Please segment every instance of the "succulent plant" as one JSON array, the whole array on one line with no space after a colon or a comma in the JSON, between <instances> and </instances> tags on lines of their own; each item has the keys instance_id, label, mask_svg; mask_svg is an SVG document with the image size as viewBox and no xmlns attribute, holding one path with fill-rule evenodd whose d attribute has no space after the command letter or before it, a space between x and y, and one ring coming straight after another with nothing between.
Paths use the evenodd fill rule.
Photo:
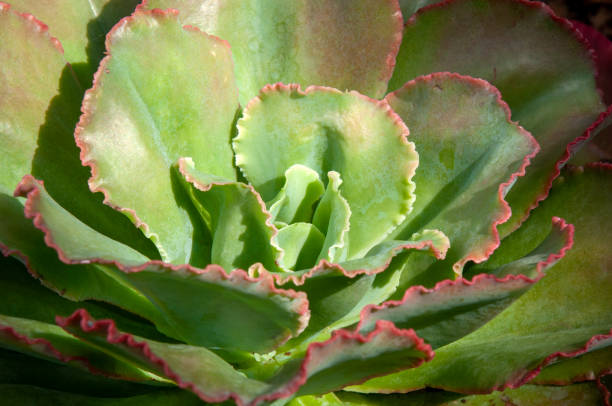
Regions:
<instances>
[{"instance_id":1,"label":"succulent plant","mask_svg":"<svg viewBox=\"0 0 612 406\"><path fill-rule=\"evenodd\" d=\"M0 393L8 404L192 404L207 403L323 405L343 404L479 404L514 401L518 404L595 404L609 401L605 375L612 373L612 259L609 242L612 225L612 166L604 162L612 110L601 100L611 72L578 29L540 3L517 0L143 0L40 1L18 0L0 4L0 141L3 155L0 176L0 246L3 252L0 309Z\"/></svg>"}]
</instances>

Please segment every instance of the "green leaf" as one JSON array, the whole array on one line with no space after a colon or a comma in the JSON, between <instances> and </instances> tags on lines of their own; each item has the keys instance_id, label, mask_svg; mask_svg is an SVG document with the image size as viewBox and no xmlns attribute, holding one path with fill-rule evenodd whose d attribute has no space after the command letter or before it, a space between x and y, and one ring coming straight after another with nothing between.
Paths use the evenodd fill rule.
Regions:
<instances>
[{"instance_id":1,"label":"green leaf","mask_svg":"<svg viewBox=\"0 0 612 406\"><path fill-rule=\"evenodd\" d=\"M83 340L101 348L117 357L128 360L151 372L165 376L175 381L179 387L190 390L207 402L219 402L231 398L238 402L253 404L288 397L297 392L297 395L329 392L352 382L358 382L372 376L412 367L430 359L433 355L429 347L411 331L398 330L390 323L381 321L375 331L365 336L339 329L329 340L311 345L305 355L286 363L279 373L266 381L261 381L249 378L234 369L226 362L205 348L174 344L167 344L139 338L118 331L111 320L93 321L85 311L79 311L65 319L58 319L58 323L71 333Z\"/></svg>"},{"instance_id":2,"label":"green leaf","mask_svg":"<svg viewBox=\"0 0 612 406\"><path fill-rule=\"evenodd\" d=\"M604 336L594 344L592 349L586 353L573 358L563 359L544 368L530 383L538 384L566 385L575 382L586 380L593 380L609 373L612 366L612 337L608 336Z\"/></svg>"},{"instance_id":3,"label":"green leaf","mask_svg":"<svg viewBox=\"0 0 612 406\"><path fill-rule=\"evenodd\" d=\"M3 61L0 74L4 79L0 94L0 147L6 154L0 167L0 193L9 196L25 174L32 173L45 182L47 189L57 202L91 227L108 236L124 243L153 258L159 257L154 246L124 217L102 203L101 196L92 194L87 187L88 170L81 165L73 136L74 128L79 117L83 92L76 81L71 67L67 65L62 55L62 48L57 40L49 36L46 25L29 15L19 15L6 5L1 5L0 10L0 57Z\"/></svg>"},{"instance_id":4,"label":"green leaf","mask_svg":"<svg viewBox=\"0 0 612 406\"><path fill-rule=\"evenodd\" d=\"M84 373L83 368L73 366L69 364L61 364L56 361L49 361L8 350L0 349L0 385L18 385L22 387L35 387L97 397L122 397L133 396L162 390L168 390L168 386L155 386L148 384L125 381L94 374Z\"/></svg>"},{"instance_id":5,"label":"green leaf","mask_svg":"<svg viewBox=\"0 0 612 406\"><path fill-rule=\"evenodd\" d=\"M420 9L427 6L437 3L441 2L441 0L399 0L401 11L405 22L410 19L410 17Z\"/></svg>"},{"instance_id":6,"label":"green leaf","mask_svg":"<svg viewBox=\"0 0 612 406\"><path fill-rule=\"evenodd\" d=\"M328 184L314 214L312 221L317 228L325 233L325 239L317 260L325 259L331 262L341 262L347 259L349 245L348 238L348 233L350 229L350 224L351 210L348 202L342 195L340 191L340 187L342 183L339 172L329 171L327 175L328 179Z\"/></svg>"},{"instance_id":7,"label":"green leaf","mask_svg":"<svg viewBox=\"0 0 612 406\"><path fill-rule=\"evenodd\" d=\"M307 293L312 316L307 329L298 337L289 341L285 346L289 351L304 350L307 343L327 339L335 329L352 325L359 321L361 312L364 306L381 303L386 300L396 291L404 261L413 256L431 256L435 258L443 258L448 248L448 239L438 230L425 230L424 232L415 234L411 241L391 241L374 248L371 255L364 259L338 264L333 264L323 261L316 267L304 273L291 273L289 280L298 285L297 289Z\"/></svg>"},{"instance_id":8,"label":"green leaf","mask_svg":"<svg viewBox=\"0 0 612 406\"><path fill-rule=\"evenodd\" d=\"M26 175L16 190L15 194L22 197L27 197L25 208L25 217L32 218L35 226L45 233L47 245L53 248L56 246L61 247L58 252L62 261L72 263L87 263L93 258L98 258L107 262L117 262L127 266L136 266L146 263L149 259L135 250L101 234L91 228L72 215L51 198L41 182L29 175Z\"/></svg>"},{"instance_id":9,"label":"green leaf","mask_svg":"<svg viewBox=\"0 0 612 406\"><path fill-rule=\"evenodd\" d=\"M282 266L286 269L309 269L315 265L315 261L322 249L325 237L315 226L309 223L294 223L280 229L276 238L276 240L283 251L283 255L281 259Z\"/></svg>"},{"instance_id":10,"label":"green leaf","mask_svg":"<svg viewBox=\"0 0 612 406\"><path fill-rule=\"evenodd\" d=\"M468 261L481 262L487 258L499 244L497 225L507 220L512 212L503 198L518 176L524 173L525 168L538 150L537 142L525 131L510 120L508 107L501 99L499 92L485 81L449 73L435 73L410 82L385 98L411 129L410 139L414 142L419 153L420 165L413 179L417 185L417 198L411 213L393 235L398 239L403 239L424 228L436 228L444 231L450 239L450 249L445 261L434 264L434 268L426 273L437 273L436 269L452 268L459 276Z\"/></svg>"},{"instance_id":11,"label":"green leaf","mask_svg":"<svg viewBox=\"0 0 612 406\"><path fill-rule=\"evenodd\" d=\"M8 5L1 3L0 8L0 60L3 61L0 72L3 78L3 85L0 91L0 148L3 152L2 169L0 173L0 193L11 194L23 176L30 172L37 145L37 135L40 127L45 121L45 112L50 102L58 94L58 82L66 64L62 54L61 46L58 41L48 35L46 26L33 18L29 19L12 11ZM32 66L41 66L35 76L19 61L25 61Z\"/></svg>"},{"instance_id":12,"label":"green leaf","mask_svg":"<svg viewBox=\"0 0 612 406\"><path fill-rule=\"evenodd\" d=\"M325 182L328 171L339 172L345 181L339 189L351 208L348 258L360 257L375 245L383 241L389 232L404 219L414 198L412 178L418 159L412 143L406 140L408 130L385 102L377 102L353 92L345 93L329 88L311 87L303 91L296 85L287 86L279 84L264 88L261 94L248 105L238 123L239 134L234 140L237 165L266 201L272 199L281 190L285 171L294 164L304 165L316 171Z\"/></svg>"},{"instance_id":13,"label":"green leaf","mask_svg":"<svg viewBox=\"0 0 612 406\"><path fill-rule=\"evenodd\" d=\"M612 276L609 271L610 251L605 237L612 226L609 203L612 198L612 166L602 164L567 173L564 178L522 227L508 238L520 239L533 233L543 235L551 226L540 228L554 216L562 216L575 225L575 242L573 248L541 280L503 312L482 327L466 337L438 349L434 360L423 367L373 380L355 389L362 391L410 390L428 386L463 392L486 391L522 384L534 378L541 368L559 359L578 356L597 348L597 342L612 335L612 314L601 311L601 306L612 301L612 292L609 288Z\"/></svg>"},{"instance_id":14,"label":"green leaf","mask_svg":"<svg viewBox=\"0 0 612 406\"><path fill-rule=\"evenodd\" d=\"M290 167L284 172L285 184L276 196L267 204L275 222L280 222L288 224L299 222L308 222L312 221L313 209L315 205L324 193L325 188L317 172L305 166L297 164Z\"/></svg>"},{"instance_id":15,"label":"green leaf","mask_svg":"<svg viewBox=\"0 0 612 406\"><path fill-rule=\"evenodd\" d=\"M506 198L513 210L513 218L503 229L502 234L507 234L515 228L537 202L545 197L552 181L558 173L567 144L582 134L604 109L595 86L594 69L589 47L584 44L569 22L555 16L547 6L540 2L480 0L444 1L420 12L406 24L394 74L389 85L390 90L398 89L407 81L432 72L455 72L487 80L499 89L512 112L512 118L533 134L541 146L541 151L533 160L524 177L518 180ZM414 124L407 122L411 130Z\"/></svg>"},{"instance_id":16,"label":"green leaf","mask_svg":"<svg viewBox=\"0 0 612 406\"><path fill-rule=\"evenodd\" d=\"M110 357L95 346L90 345L75 338L54 324L49 324L31 320L0 315L0 346L5 348L48 360L65 362L77 367L108 376L137 381L161 380L159 378L123 361Z\"/></svg>"},{"instance_id":17,"label":"green leaf","mask_svg":"<svg viewBox=\"0 0 612 406\"><path fill-rule=\"evenodd\" d=\"M256 95L264 85L277 82L298 83L305 87L309 85L325 85L340 89L353 89L372 97L379 98L383 96L393 69L394 60L401 40L402 18L397 2L386 0L314 1L288 0L281 2L266 0L232 0L213 4L203 0L149 0L144 3L145 8L174 8L179 10L182 23L194 25L206 32L229 41L236 63L236 76L240 91L240 101L243 106Z\"/></svg>"},{"instance_id":18,"label":"green leaf","mask_svg":"<svg viewBox=\"0 0 612 406\"><path fill-rule=\"evenodd\" d=\"M508 275L524 275L530 278L537 278L543 275L547 268L551 267L564 256L566 252L573 245L574 231L573 225L567 224L564 220L557 217L553 217L552 222L552 229L545 239L541 241L539 245L531 251L518 259L512 251L513 244L507 244L507 239L503 240L500 248L485 262L472 266L465 274L466 277L472 276L482 273L489 273L494 275L499 278ZM524 240L527 243L531 240Z\"/></svg>"},{"instance_id":19,"label":"green leaf","mask_svg":"<svg viewBox=\"0 0 612 406\"><path fill-rule=\"evenodd\" d=\"M218 264L227 270L240 269L247 269L255 263L259 262L267 269L271 271L281 270L275 262L280 255L281 250L273 240L278 231L272 223L271 215L266 209L264 202L252 186L242 183L208 175L197 170L191 158L180 158L178 165L179 171L188 183L188 193L194 205L199 212L210 233L212 240L211 263Z\"/></svg>"},{"instance_id":20,"label":"green leaf","mask_svg":"<svg viewBox=\"0 0 612 406\"><path fill-rule=\"evenodd\" d=\"M231 53L226 43L193 29L181 27L175 12L137 12L116 26L107 38L107 51L111 54L104 59L96 76L94 87L87 92L83 107L83 114L75 135L80 148L82 161L93 169L89 182L91 190L105 193L105 202L128 216L156 245L165 261L173 263L187 263L198 248L201 238L189 219L190 202L178 192L171 193L176 187L171 175L171 166L182 156L191 156L199 170L233 180L235 175L229 141L238 104L236 87L233 79ZM161 58L150 59L151 54L163 53ZM181 76L180 85L175 81Z\"/></svg>"},{"instance_id":21,"label":"green leaf","mask_svg":"<svg viewBox=\"0 0 612 406\"><path fill-rule=\"evenodd\" d=\"M11 5L18 11L32 14L50 27L50 33L61 41L66 59L75 70L83 87L87 88L91 84L92 76L104 54L104 38L114 25L123 17L130 15L138 5L138 0L91 0L79 2L75 2L68 0L56 0L51 2L34 0L11 0Z\"/></svg>"},{"instance_id":22,"label":"green leaf","mask_svg":"<svg viewBox=\"0 0 612 406\"><path fill-rule=\"evenodd\" d=\"M303 294L276 289L271 275L265 274L256 279L239 270L228 274L220 267L212 265L202 270L186 265L174 267L154 260L135 267L133 251L88 229L50 200L43 204L37 200L46 196L38 189L31 189L26 202L27 215L35 219L35 225L40 231L30 225L29 230L20 216L2 223L13 247L28 261L29 268L50 287L73 300L97 299L127 309L153 322L159 330L170 337L191 343L238 350L268 352L304 328L308 319L307 300ZM108 257L98 258L96 246L106 244ZM118 263L116 255L127 254L122 260L133 266ZM57 253L44 245L40 230L44 233L45 243L56 249ZM252 333L246 336L243 330L247 325ZM78 254L79 258L71 258L69 254ZM11 226L16 219L19 227ZM62 224L72 224L70 228L63 227ZM82 243L87 240L91 245ZM68 265L73 263L86 265Z\"/></svg>"}]
</instances>

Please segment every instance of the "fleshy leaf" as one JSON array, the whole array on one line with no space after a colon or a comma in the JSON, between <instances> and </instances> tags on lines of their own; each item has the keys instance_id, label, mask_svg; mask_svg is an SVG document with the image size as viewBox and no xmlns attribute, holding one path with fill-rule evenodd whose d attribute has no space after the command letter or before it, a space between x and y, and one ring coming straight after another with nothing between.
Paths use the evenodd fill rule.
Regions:
<instances>
[{"instance_id":1,"label":"fleshy leaf","mask_svg":"<svg viewBox=\"0 0 612 406\"><path fill-rule=\"evenodd\" d=\"M146 370L173 380L183 389L188 389L197 394L204 401L213 403L225 401L231 398L239 402L242 398L251 399L267 388L266 384L246 377L221 358L208 349L180 344L168 344L144 339L118 331L112 320L104 320L96 321L92 320L87 312L83 310L76 312L68 318L58 318L57 322L67 331L84 341L101 348L117 357L124 358Z\"/></svg>"},{"instance_id":2,"label":"fleshy leaf","mask_svg":"<svg viewBox=\"0 0 612 406\"><path fill-rule=\"evenodd\" d=\"M239 134L234 140L237 165L266 201L272 199L282 189L284 172L294 164L302 164L316 171L325 182L328 171L339 172L344 181L340 190L351 209L348 258L358 257L383 240L392 229L404 219L414 199L412 178L418 159L413 144L407 141L408 130L384 101L377 102L354 92L344 93L331 88L311 87L302 92L298 85L277 85L265 87L259 96L250 102L238 123Z\"/></svg>"},{"instance_id":3,"label":"fleshy leaf","mask_svg":"<svg viewBox=\"0 0 612 406\"><path fill-rule=\"evenodd\" d=\"M534 378L543 367L561 359L575 357L597 348L597 343L612 337L612 313L600 311L603 304L612 302L609 243L603 238L612 227L609 202L612 198L612 165L597 165L566 174L564 181L552 190L548 199L532 214L527 222L507 239L521 239L532 234L539 235L543 241L550 226L545 225L552 216L562 216L575 225L575 240L573 248L541 280L503 312L470 335L436 350L436 356L433 361L422 367L370 381L356 389L363 391L405 391L428 386L466 393L520 386Z\"/></svg>"},{"instance_id":4,"label":"fleshy leaf","mask_svg":"<svg viewBox=\"0 0 612 406\"><path fill-rule=\"evenodd\" d=\"M328 185L317 207L312 220L313 224L325 234L325 240L317 259L318 260L324 259L335 263L344 261L348 253L348 233L350 226L351 209L348 203L341 193L340 188L342 181L339 173L332 171L327 173L328 181Z\"/></svg>"},{"instance_id":5,"label":"fleshy leaf","mask_svg":"<svg viewBox=\"0 0 612 406\"><path fill-rule=\"evenodd\" d=\"M279 275L277 279L285 278L299 285L298 289L307 293L312 314L308 327L300 336L287 343L286 348L293 349L299 343L300 349L313 340L321 340L329 337L334 329L353 325L359 321L360 313L364 306L381 303L389 298L397 289L404 259L414 256L431 256L439 259L443 258L448 248L448 239L438 230L425 230L424 232L415 234L411 241L392 241L376 247L371 257L340 264L331 264L326 261L321 261L318 266L305 272L283 275Z\"/></svg>"},{"instance_id":6,"label":"fleshy leaf","mask_svg":"<svg viewBox=\"0 0 612 406\"><path fill-rule=\"evenodd\" d=\"M138 12L117 24L107 38L108 56L103 60L95 78L94 87L87 92L83 106L83 112L75 135L80 148L82 161L93 169L89 182L91 190L105 193L105 202L128 216L157 246L164 260L174 263L187 263L198 248L200 237L189 219L188 199L175 190L176 184L171 175L171 167L180 156L191 156L200 171L235 180L230 141L232 126L238 105L230 51L227 44L218 39L180 25L175 12L158 12ZM151 59L151 54L163 53L159 58ZM181 76L180 85L175 81Z\"/></svg>"},{"instance_id":7,"label":"fleshy leaf","mask_svg":"<svg viewBox=\"0 0 612 406\"><path fill-rule=\"evenodd\" d=\"M480 274L470 281L464 279L448 280L439 283L431 290L418 285L407 290L401 300L387 302L377 306L366 306L361 313L358 331L365 333L371 331L378 320L387 320L402 328L412 328L431 345L435 348L448 344L474 331L501 312L531 287L537 280L543 276L545 271L560 259L573 244L573 227L558 218L552 233L537 249L538 255L533 253L521 262L520 269L528 274L530 278L520 275L511 275L500 279L502 272L492 275Z\"/></svg>"},{"instance_id":8,"label":"fleshy leaf","mask_svg":"<svg viewBox=\"0 0 612 406\"><path fill-rule=\"evenodd\" d=\"M604 337L593 345L589 352L574 358L564 359L546 367L531 382L537 384L567 385L573 382L577 382L587 380L593 380L612 371L612 336Z\"/></svg>"},{"instance_id":9,"label":"fleshy leaf","mask_svg":"<svg viewBox=\"0 0 612 406\"><path fill-rule=\"evenodd\" d=\"M269 202L270 212L273 216L275 222L282 222L287 224L291 224L297 222L310 222L312 218L313 208L316 202L320 199L324 192L325 188L317 172L305 166L297 164L290 167L285 173L285 184L276 197Z\"/></svg>"},{"instance_id":10,"label":"fleshy leaf","mask_svg":"<svg viewBox=\"0 0 612 406\"><path fill-rule=\"evenodd\" d=\"M142 6L146 8L179 9L182 23L195 25L204 31L229 41L236 63L236 75L240 91L240 101L243 106L255 96L264 85L277 82L298 83L305 87L311 85L324 85L340 89L352 89L372 97L379 98L383 96L393 69L395 57L401 40L402 18L397 2L392 0L353 0L346 2L287 0L280 2L265 0L229 0L222 2L211 3L204 0L146 0Z\"/></svg>"},{"instance_id":11,"label":"fleshy leaf","mask_svg":"<svg viewBox=\"0 0 612 406\"><path fill-rule=\"evenodd\" d=\"M499 244L497 225L507 220L512 212L503 198L518 176L524 173L525 168L538 150L537 142L523 129L511 121L508 106L502 101L499 92L485 81L450 73L438 73L418 78L385 98L411 129L411 139L415 144L420 156L420 166L414 177L417 186L417 197L411 214L394 234L396 239L403 239L424 228L437 228L448 234L451 247L445 261L433 265L438 268L451 267L460 276L463 267L468 261L483 262Z\"/></svg>"},{"instance_id":12,"label":"fleshy leaf","mask_svg":"<svg viewBox=\"0 0 612 406\"><path fill-rule=\"evenodd\" d=\"M539 245L523 257L517 258L514 255L510 256L510 252L503 246L498 250L485 262L471 267L465 275L473 276L482 273L489 273L499 278L509 275L524 275L530 278L535 279L543 276L546 270L551 267L564 256L566 252L573 244L574 226L557 217L553 217L552 222L553 227L551 231Z\"/></svg>"},{"instance_id":13,"label":"fleshy leaf","mask_svg":"<svg viewBox=\"0 0 612 406\"><path fill-rule=\"evenodd\" d=\"M580 165L598 161L612 161L612 105L610 105L606 111L602 113L596 121L587 130L584 135L568 145L566 157L570 157L569 163L576 165ZM565 164L567 159L560 161Z\"/></svg>"},{"instance_id":14,"label":"fleshy leaf","mask_svg":"<svg viewBox=\"0 0 612 406\"><path fill-rule=\"evenodd\" d=\"M259 262L267 269L273 271L280 270L275 262L280 255L281 250L273 241L278 230L271 224L271 216L260 196L252 186L242 183L204 174L195 168L193 160L189 158L180 158L178 165L179 171L188 183L188 193L200 214L210 233L212 240L211 262L219 265L228 270L239 269L248 269L252 264Z\"/></svg>"},{"instance_id":15,"label":"fleshy leaf","mask_svg":"<svg viewBox=\"0 0 612 406\"><path fill-rule=\"evenodd\" d=\"M422 8L441 1L443 0L399 0L401 10L404 20L405 21L409 20L412 15Z\"/></svg>"},{"instance_id":16,"label":"fleshy leaf","mask_svg":"<svg viewBox=\"0 0 612 406\"><path fill-rule=\"evenodd\" d=\"M62 261L76 263L88 263L93 258L99 258L108 262L118 262L126 266L134 266L146 263L149 259L133 249L109 238L97 232L76 218L64 209L48 195L42 183L27 174L14 192L17 196L26 197L25 212L26 217L32 218L35 226L46 233L46 244L51 247L61 247L58 252Z\"/></svg>"},{"instance_id":17,"label":"fleshy leaf","mask_svg":"<svg viewBox=\"0 0 612 406\"><path fill-rule=\"evenodd\" d=\"M48 24L52 35L61 41L66 59L75 70L82 85L86 88L90 85L92 76L104 54L104 38L109 30L123 17L130 15L138 4L139 0L92 0L77 2L66 0L45 1L33 0L10 0L11 4L17 11L29 13Z\"/></svg>"},{"instance_id":18,"label":"fleshy leaf","mask_svg":"<svg viewBox=\"0 0 612 406\"><path fill-rule=\"evenodd\" d=\"M96 373L117 378L140 381L145 381L153 379L160 380L160 379L118 359L114 359L98 349L73 337L58 326L37 321L0 315L0 346L6 348L33 356L49 360L65 362L77 367Z\"/></svg>"},{"instance_id":19,"label":"fleshy leaf","mask_svg":"<svg viewBox=\"0 0 612 406\"><path fill-rule=\"evenodd\" d=\"M543 149L533 160L524 177L518 180L506 198L514 211L512 220L504 226L502 235L512 231L534 206L547 195L551 181L558 175L559 161L567 144L582 134L604 109L595 86L594 67L589 50L569 22L556 17L548 7L541 2L478 0L450 0L422 9L407 22L394 73L389 85L390 90L398 89L413 78L433 72L449 71L484 79L497 87L512 111L512 118L533 134ZM412 131L413 124L406 122Z\"/></svg>"},{"instance_id":20,"label":"fleshy leaf","mask_svg":"<svg viewBox=\"0 0 612 406\"><path fill-rule=\"evenodd\" d=\"M49 192L58 203L92 227L110 237L118 240L154 258L159 258L155 248L125 217L102 204L101 196L92 194L87 187L88 170L82 167L73 135L75 125L78 120L83 91L75 79L72 67L67 65L62 54L62 47L56 39L49 36L47 26L28 14L19 14L0 1L0 58L3 62L0 72L4 82L0 91L0 149L5 153L0 172L0 193L8 197L25 174L32 173L45 181Z\"/></svg>"},{"instance_id":21,"label":"fleshy leaf","mask_svg":"<svg viewBox=\"0 0 612 406\"><path fill-rule=\"evenodd\" d=\"M66 222L76 227L68 229L62 227L48 228L51 222L46 218L55 219L68 214L49 202L40 205L38 200L42 195L38 188L29 191L26 203L27 214L35 219L34 225L44 232L45 243L56 249L57 253L45 246L38 230L29 230L23 235L13 231L9 222L7 232L15 249L27 259L30 270L52 288L73 300L98 299L129 310L153 322L160 331L169 336L189 343L249 351L269 351L303 329L308 321L308 303L304 295L288 290L275 289L272 275L263 274L257 279L249 277L245 271L237 270L228 274L220 267L212 265L202 270L185 265L173 267L159 261L151 261L136 267L128 267L112 259L96 257L97 248L82 244L83 240L98 241L116 250L116 254L133 252L115 242L110 243L78 223L76 219L67 218ZM242 333L250 324L253 332L247 336ZM73 260L68 254L75 252L81 256ZM34 211L43 207L45 211ZM88 265L66 265L75 263Z\"/></svg>"},{"instance_id":22,"label":"fleshy leaf","mask_svg":"<svg viewBox=\"0 0 612 406\"><path fill-rule=\"evenodd\" d=\"M174 380L180 387L194 392L203 400L209 402L220 402L231 398L239 404L252 405L293 395L326 392L363 379L392 371L413 367L431 358L433 354L430 348L410 330L399 330L390 323L381 321L375 330L366 336L342 330L336 332L332 338L324 342L312 344L305 355L286 364L278 375L264 382L249 378L233 369L229 364L205 348L161 343L132 336L118 331L111 320L93 321L85 311L78 311L68 318L58 318L58 323L68 331L83 340L105 349L109 353L130 360L146 370ZM361 366L368 365L368 369Z\"/></svg>"},{"instance_id":23,"label":"fleshy leaf","mask_svg":"<svg viewBox=\"0 0 612 406\"><path fill-rule=\"evenodd\" d=\"M281 259L282 264L285 269L307 269L315 265L315 261L323 246L325 237L313 224L300 222L289 225L280 229L276 238L279 245L283 251L283 255Z\"/></svg>"},{"instance_id":24,"label":"fleshy leaf","mask_svg":"<svg viewBox=\"0 0 612 406\"><path fill-rule=\"evenodd\" d=\"M12 11L9 5L0 2L0 58L3 62L1 66L0 74L3 78L3 85L0 91L0 148L3 152L2 167L0 174L0 193L11 194L23 176L31 171L31 167L37 146L37 135L40 127L45 121L45 113L50 102L58 94L58 83L66 64L62 54L61 44L54 38L50 37L45 25L30 16L22 16ZM31 67L38 67L36 74L19 63L10 60L27 60Z\"/></svg>"}]
</instances>

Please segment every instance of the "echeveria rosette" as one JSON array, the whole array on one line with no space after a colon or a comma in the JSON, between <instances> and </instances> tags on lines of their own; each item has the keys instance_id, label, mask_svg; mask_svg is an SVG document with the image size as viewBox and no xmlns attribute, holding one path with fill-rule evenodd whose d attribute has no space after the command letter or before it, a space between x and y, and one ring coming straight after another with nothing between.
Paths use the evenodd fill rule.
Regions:
<instances>
[{"instance_id":1,"label":"echeveria rosette","mask_svg":"<svg viewBox=\"0 0 612 406\"><path fill-rule=\"evenodd\" d=\"M609 228L609 205L610 167L599 163L568 173L522 227L512 232L545 195L564 163L593 137L603 138L610 121L596 91L590 52L571 25L541 6L520 0L391 1L264 1L145 0L141 3L93 0L75 7L67 0L49 3L15 0L12 6L0 2L1 78L0 143L9 154L0 177L0 245L4 254L19 257L41 286L10 259L2 260L4 293L0 306L0 364L15 369L0 389L10 400L46 396L49 402L98 401L101 393L127 404L141 404L160 394L164 402L213 402L323 404L381 404L425 401L451 405L459 395L529 385L486 398L466 397L460 400L474 403L504 399L598 399L594 385L572 385L560 392L543 385L598 379L610 373L611 320L599 314L608 302L609 255L600 242ZM446 389L435 400L425 393L385 396L366 393L411 392L428 386ZM35 366L54 373L42 384L27 369ZM15 383L48 387L17 389ZM95 373L86 379L75 368Z\"/></svg>"}]
</instances>

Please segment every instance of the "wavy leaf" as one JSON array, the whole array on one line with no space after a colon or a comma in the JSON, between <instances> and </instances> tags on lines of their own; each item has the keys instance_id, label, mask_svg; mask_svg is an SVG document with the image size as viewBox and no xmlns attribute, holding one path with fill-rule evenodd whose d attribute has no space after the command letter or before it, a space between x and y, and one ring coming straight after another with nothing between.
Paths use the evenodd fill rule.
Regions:
<instances>
[{"instance_id":1,"label":"wavy leaf","mask_svg":"<svg viewBox=\"0 0 612 406\"><path fill-rule=\"evenodd\" d=\"M379 98L383 96L392 72L401 37L402 18L397 2L390 0L354 0L342 2L287 0L280 3L267 0L228 0L223 2L212 3L201 0L145 0L142 8L174 8L179 10L181 21L198 27L204 31L229 41L236 63L236 75L240 91L240 101L243 106L265 85L278 82L298 83L305 87L311 85L325 85L340 89L353 89L369 96Z\"/></svg>"},{"instance_id":2,"label":"wavy leaf","mask_svg":"<svg viewBox=\"0 0 612 406\"><path fill-rule=\"evenodd\" d=\"M468 261L481 262L487 258L499 244L497 226L507 220L512 212L503 198L519 175L524 174L525 168L538 150L537 142L523 129L511 121L508 106L502 101L499 92L485 81L450 73L437 73L415 79L398 90L385 98L411 129L411 138L419 151L420 165L414 179L417 186L417 196L412 213L394 233L396 239L403 239L424 228L436 228L444 231L450 239L451 247L445 261L436 264L426 273L437 273L436 269L451 268L460 276L463 267Z\"/></svg>"},{"instance_id":3,"label":"wavy leaf","mask_svg":"<svg viewBox=\"0 0 612 406\"><path fill-rule=\"evenodd\" d=\"M51 2L34 0L11 0L11 5L21 12L30 13L50 26L50 33L61 41L66 59L75 70L83 87L87 88L91 84L92 76L104 54L104 38L114 25L122 18L131 14L138 4L138 0L90 0L75 3L69 0L56 0Z\"/></svg>"},{"instance_id":4,"label":"wavy leaf","mask_svg":"<svg viewBox=\"0 0 612 406\"><path fill-rule=\"evenodd\" d=\"M575 240L573 248L536 284L509 307L475 332L437 350L433 361L419 368L373 380L355 389L362 391L405 391L428 386L466 393L516 387L533 379L543 367L556 361L581 355L597 348L597 344L612 337L612 315L601 311L601 305L612 301L610 262L610 250L602 236L607 235L611 226L610 203L612 196L612 165L597 165L564 176L565 180L552 190L550 196L520 229L508 238L518 239L533 233L545 237L548 227L542 225L555 215L564 216L575 225Z\"/></svg>"},{"instance_id":5,"label":"wavy leaf","mask_svg":"<svg viewBox=\"0 0 612 406\"><path fill-rule=\"evenodd\" d=\"M272 223L272 218L260 196L252 186L242 183L204 174L196 169L193 160L189 158L180 158L178 165L179 171L188 183L188 193L194 205L199 212L210 233L212 242L210 262L219 265L228 270L239 269L247 269L255 263L259 262L267 269L271 271L280 270L276 262L281 253L281 249L273 242L278 231Z\"/></svg>"},{"instance_id":6,"label":"wavy leaf","mask_svg":"<svg viewBox=\"0 0 612 406\"><path fill-rule=\"evenodd\" d=\"M72 69L64 60L62 47L56 39L49 36L47 26L28 14L19 14L4 3L0 2L0 43L0 57L3 61L0 74L4 78L0 94L0 148L6 153L1 165L0 190L5 202L24 174L31 173L46 181L49 192L61 205L100 232L124 243L153 258L159 258L155 248L128 220L110 208L103 205L100 196L91 194L86 184L87 170L81 166L73 135L75 125L78 120L83 92L76 80Z\"/></svg>"},{"instance_id":7,"label":"wavy leaf","mask_svg":"<svg viewBox=\"0 0 612 406\"><path fill-rule=\"evenodd\" d=\"M265 87L259 96L250 102L238 124L239 134L234 140L237 164L265 200L271 200L282 189L284 172L294 164L302 164L316 171L322 179L332 170L340 173L344 181L340 189L351 208L348 258L360 257L375 245L383 241L389 232L404 219L414 198L412 178L418 159L412 143L406 140L408 130L385 102L377 102L353 92L345 93L329 88L311 87L303 91L296 85L277 85Z\"/></svg>"},{"instance_id":8,"label":"wavy leaf","mask_svg":"<svg viewBox=\"0 0 612 406\"><path fill-rule=\"evenodd\" d=\"M303 394L326 392L339 388L351 382L358 382L369 377L415 366L432 357L431 349L411 331L396 329L391 323L380 322L375 331L366 336L346 331L337 331L332 338L324 342L312 344L305 355L285 364L278 376L273 377L266 382L248 378L234 369L223 360L204 348L160 343L135 337L118 331L111 320L93 321L85 311L78 311L68 318L58 318L58 323L74 335L111 353L136 363L142 368L167 377L175 381L179 387L190 390L207 402L219 402L232 398L236 403L254 405L262 402ZM368 369L361 366L368 365Z\"/></svg>"},{"instance_id":9,"label":"wavy leaf","mask_svg":"<svg viewBox=\"0 0 612 406\"><path fill-rule=\"evenodd\" d=\"M189 219L189 200L176 190L177 186L171 175L171 166L182 156L191 156L199 170L233 180L235 175L229 141L238 104L230 51L227 43L193 29L181 27L175 12L141 12L120 21L109 34L106 45L109 55L103 60L95 78L94 87L87 92L80 121L75 135L83 163L91 167L92 173L89 183L93 192L104 192L106 203L127 215L156 245L165 262L186 263L197 254L203 238ZM151 54L163 52L163 57L151 59ZM177 75L181 77L180 85L176 83Z\"/></svg>"},{"instance_id":10,"label":"wavy leaf","mask_svg":"<svg viewBox=\"0 0 612 406\"><path fill-rule=\"evenodd\" d=\"M263 274L258 278L251 278L241 269L228 274L220 267L212 265L204 269L197 269L188 265L174 266L157 261L146 262L136 267L132 251L88 228L54 203L37 182L30 182L30 190L26 188L27 177L21 189L27 193L26 214L34 219L34 225L43 232L46 244L55 249L57 253L43 245L39 230L35 229L23 235L7 230L20 254L27 259L30 270L52 288L74 300L97 299L127 309L153 322L160 331L171 337L190 343L247 351L269 351L303 329L308 321L308 303L304 295L290 290L276 289L272 275ZM107 248L107 257L97 258L98 246ZM249 324L253 331L248 336L242 333ZM128 254L125 259L116 256L123 253ZM127 262L133 266L122 265L118 260ZM64 228L62 224L71 224L71 228ZM79 258L70 258L76 253Z\"/></svg>"},{"instance_id":11,"label":"wavy leaf","mask_svg":"<svg viewBox=\"0 0 612 406\"><path fill-rule=\"evenodd\" d=\"M581 135L605 108L601 102L595 86L594 68L589 49L568 21L556 17L544 3L521 0L447 0L421 10L407 22L394 73L389 85L389 90L396 90L415 77L433 72L448 71L485 79L498 88L512 111L512 118L532 133L543 149L533 160L524 177L518 180L506 198L513 210L513 219L502 227L505 236L518 226L532 208L545 197L563 162L559 162L568 143Z\"/></svg>"}]
</instances>

